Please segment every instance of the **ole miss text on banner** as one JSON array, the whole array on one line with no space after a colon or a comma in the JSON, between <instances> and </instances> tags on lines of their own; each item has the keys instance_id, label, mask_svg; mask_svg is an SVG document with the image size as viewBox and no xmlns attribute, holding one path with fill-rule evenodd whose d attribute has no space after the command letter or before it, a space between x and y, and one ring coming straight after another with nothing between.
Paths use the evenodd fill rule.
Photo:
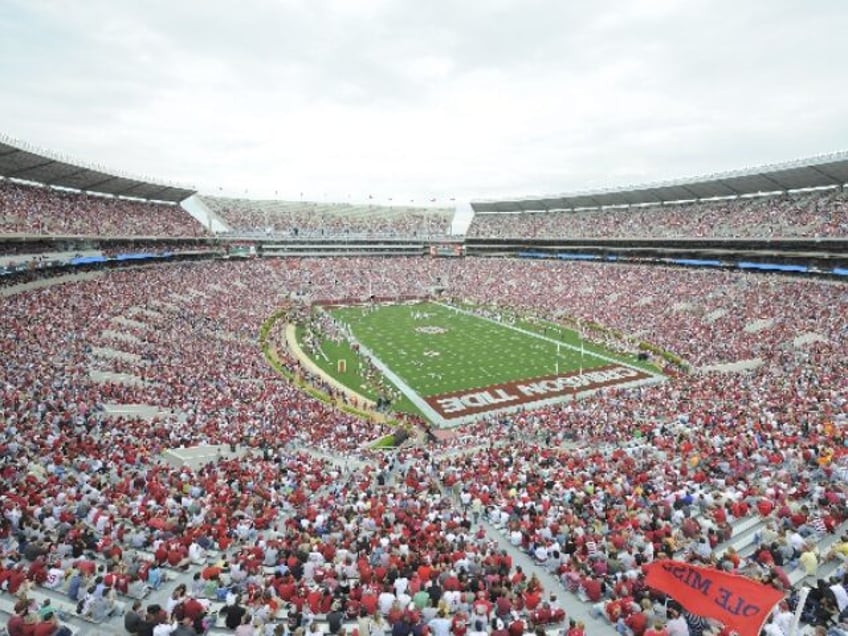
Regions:
<instances>
[{"instance_id":1,"label":"ole miss text on banner","mask_svg":"<svg viewBox=\"0 0 848 636\"><path fill-rule=\"evenodd\" d=\"M712 568L708 568L671 560L659 560L644 567L647 585L666 594L691 613L704 617L715 619L738 632L742 636L757 636L775 604L783 598L783 593L771 587L742 576L731 574Z\"/></svg>"}]
</instances>

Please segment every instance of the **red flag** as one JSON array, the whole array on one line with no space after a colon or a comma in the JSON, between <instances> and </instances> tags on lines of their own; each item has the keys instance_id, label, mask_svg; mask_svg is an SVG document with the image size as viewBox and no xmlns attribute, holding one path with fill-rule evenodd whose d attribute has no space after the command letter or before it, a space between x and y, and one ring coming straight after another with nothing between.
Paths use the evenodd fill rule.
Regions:
<instances>
[{"instance_id":1,"label":"red flag","mask_svg":"<svg viewBox=\"0 0 848 636\"><path fill-rule=\"evenodd\" d=\"M704 617L715 619L738 632L742 636L757 636L775 604L783 598L784 594L776 589L739 575L730 574L716 569L696 566L688 563L670 560L660 560L644 567L647 585L668 595L691 613Z\"/></svg>"}]
</instances>

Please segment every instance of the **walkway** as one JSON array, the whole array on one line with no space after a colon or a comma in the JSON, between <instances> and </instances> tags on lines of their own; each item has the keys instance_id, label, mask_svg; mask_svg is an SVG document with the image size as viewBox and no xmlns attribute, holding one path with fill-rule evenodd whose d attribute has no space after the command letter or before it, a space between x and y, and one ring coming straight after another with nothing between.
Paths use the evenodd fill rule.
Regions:
<instances>
[{"instance_id":1,"label":"walkway","mask_svg":"<svg viewBox=\"0 0 848 636\"><path fill-rule=\"evenodd\" d=\"M505 535L496 528L484 520L482 524L489 538L496 542L499 548L503 549L512 557L514 566L520 566L528 576L535 574L542 584L547 594L555 593L560 605L566 612L568 618L583 622L586 626L586 633L595 636L618 636L616 631L611 624L590 615L591 604L579 600L576 596L566 590L559 580L549 573L545 568L541 567L524 551L511 545Z\"/></svg>"},{"instance_id":2,"label":"walkway","mask_svg":"<svg viewBox=\"0 0 848 636\"><path fill-rule=\"evenodd\" d=\"M504 533L486 520L479 521L488 538L496 544L498 548L507 552L513 560L514 567L518 565L527 576L535 574L543 586L546 594L556 593L559 604L566 612L568 619L573 619L582 622L586 625L586 633L595 636L618 636L616 631L612 625L590 615L591 605L580 600L573 594L567 591L560 581L545 568L539 565L524 551L510 544ZM455 504L459 507L459 501L456 495L447 489L443 489L443 493L451 497ZM456 455L461 453L449 451L438 457ZM560 630L554 630L558 634Z\"/></svg>"}]
</instances>

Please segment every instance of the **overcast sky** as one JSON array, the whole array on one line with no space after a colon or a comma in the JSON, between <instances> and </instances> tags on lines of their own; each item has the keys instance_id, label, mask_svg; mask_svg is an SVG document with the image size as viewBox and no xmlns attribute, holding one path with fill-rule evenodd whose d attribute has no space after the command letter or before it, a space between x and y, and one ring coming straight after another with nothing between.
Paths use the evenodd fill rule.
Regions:
<instances>
[{"instance_id":1,"label":"overcast sky","mask_svg":"<svg viewBox=\"0 0 848 636\"><path fill-rule=\"evenodd\" d=\"M0 130L13 137L113 169L193 185L205 193L293 199L339 200L447 201L564 192L690 176L848 149L848 85L843 68L848 55L848 2L841 0L291 0L0 0L0 72L4 85L0 108Z\"/></svg>"}]
</instances>

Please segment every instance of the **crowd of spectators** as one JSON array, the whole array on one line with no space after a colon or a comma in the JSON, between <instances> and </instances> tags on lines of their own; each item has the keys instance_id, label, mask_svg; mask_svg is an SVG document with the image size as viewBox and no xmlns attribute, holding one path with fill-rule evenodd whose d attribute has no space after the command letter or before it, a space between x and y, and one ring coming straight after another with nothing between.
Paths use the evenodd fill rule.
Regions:
<instances>
[{"instance_id":1,"label":"crowd of spectators","mask_svg":"<svg viewBox=\"0 0 848 636\"><path fill-rule=\"evenodd\" d=\"M88 280L19 293L3 300L5 330L0 343L0 415L6 423L0 441L2 572L8 594L26 595L29 585L55 583L93 617L108 614L119 593L133 594L163 585L159 569L195 568L195 585L175 592L173 605L138 617L149 623L173 620L200 628L222 602L227 628L276 630L313 629L316 614L355 622L360 633L420 633L426 623L435 636L491 633L506 636L564 615L555 597L570 589L637 633L654 620L676 620L644 585L639 566L663 554L708 562L786 587L789 566L814 549L814 541L848 519L844 427L848 409L848 382L843 372L848 329L848 292L839 284L743 274L615 265L482 259L422 259L327 258L192 263L109 272ZM282 305L340 298L424 296L438 279L452 296L555 319L566 316L653 341L695 365L759 357L762 366L744 373L675 374L667 383L636 389L608 389L589 399L487 419L460 429L452 441L378 456L363 446L389 429L356 419L300 391L268 368L256 341L261 322ZM733 520L755 513L773 521L753 556L717 551ZM547 589L530 573L520 571L480 528L483 518L502 529L511 543L561 580L561 589ZM247 449L244 456L223 455L195 469L165 462L165 449L221 443ZM155 404L162 412L152 420L109 415L109 404ZM828 582L814 601L815 621L839 621ZM135 377L135 382L92 380L91 370ZM800 346L793 339L812 332L818 337Z\"/></svg>"},{"instance_id":2,"label":"crowd of spectators","mask_svg":"<svg viewBox=\"0 0 848 636\"><path fill-rule=\"evenodd\" d=\"M814 332L833 344L844 340L844 313L847 292L842 284L723 272L621 264L611 265L570 262L550 262L500 259L494 262L484 259L466 259L462 267L454 268L450 276L451 294L480 303L495 303L507 309L569 318L587 325L595 323L632 337L635 343L646 340L675 353L694 367L781 355L797 336Z\"/></svg>"},{"instance_id":3,"label":"crowd of spectators","mask_svg":"<svg viewBox=\"0 0 848 636\"><path fill-rule=\"evenodd\" d=\"M848 195L839 189L819 192L692 203L573 211L529 212L514 214L481 213L475 215L467 233L472 238L710 238L795 238L848 237Z\"/></svg>"},{"instance_id":4,"label":"crowd of spectators","mask_svg":"<svg viewBox=\"0 0 848 636\"><path fill-rule=\"evenodd\" d=\"M430 208L419 208L406 206L356 205L337 203L293 202L203 197L204 203L224 220L234 233L254 233L306 238L343 238L347 237L366 238L443 238L449 234L453 210Z\"/></svg>"},{"instance_id":5,"label":"crowd of spectators","mask_svg":"<svg viewBox=\"0 0 848 636\"><path fill-rule=\"evenodd\" d=\"M98 236L193 237L207 235L206 229L188 213L177 205L136 201L60 190L0 180L0 234L27 234L69 236Z\"/></svg>"},{"instance_id":6,"label":"crowd of spectators","mask_svg":"<svg viewBox=\"0 0 848 636\"><path fill-rule=\"evenodd\" d=\"M461 458L451 457L439 469L468 492L471 505L503 529L514 546L520 547L562 580L563 585L593 603L615 623L615 612L643 614L640 623L651 623L659 607L640 605L645 588L640 566L656 558L669 557L687 559L745 573L791 592L787 572L848 517L846 500L844 431L846 407L841 381L822 383L831 387L822 392L817 373L806 370L814 377L784 377L778 368L740 375L712 374L637 390L611 390L584 402L531 411L500 423L508 444L487 445ZM772 520L756 549L740 556L726 546L733 521L754 514ZM835 369L824 355L822 372L827 378ZM488 429L477 429L473 435L489 438Z\"/></svg>"}]
</instances>

